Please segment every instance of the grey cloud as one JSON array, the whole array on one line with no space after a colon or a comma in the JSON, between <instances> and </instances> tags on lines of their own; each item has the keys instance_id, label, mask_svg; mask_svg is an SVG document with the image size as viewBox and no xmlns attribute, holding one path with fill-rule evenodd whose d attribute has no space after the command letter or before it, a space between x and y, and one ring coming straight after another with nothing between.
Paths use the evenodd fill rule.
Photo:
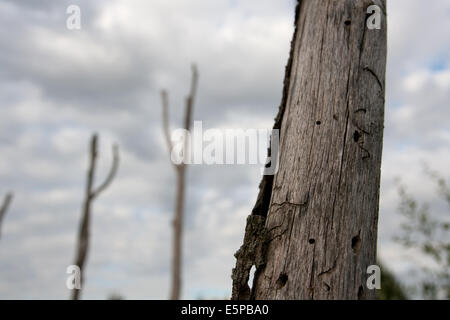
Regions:
<instances>
[{"instance_id":1,"label":"grey cloud","mask_svg":"<svg viewBox=\"0 0 450 320\"><path fill-rule=\"evenodd\" d=\"M121 149L121 163L117 177L110 189L95 202L93 214L93 244L87 267L86 298L104 299L111 291L118 291L127 298L167 298L170 269L170 226L173 210L175 176L168 157L161 131L161 110L159 90L166 87L170 93L171 128L179 128L183 117L183 100L189 89L190 63L197 62L200 72L199 90L193 118L204 121L205 127L244 126L271 127L281 96L282 81L292 30L294 1L179 1L175 3L164 1L76 1L82 8L82 31L70 32L65 28L65 8L68 1L9 1L0 3L0 138L0 192L12 189L17 193L17 198L5 221L0 253L0 298L68 298L65 269L72 261L86 174L88 139L93 131L99 132L101 148L97 181L102 179L109 167L111 142L119 142ZM396 20L391 23L385 146L380 227L380 247L391 255L398 250L390 241L398 222L394 215L396 203L393 175L407 176L421 200L434 202L433 196L425 192L418 163L423 157L433 167L447 174L442 129L448 127L448 95L431 82L413 92L406 92L403 85L406 76L426 67L428 56L439 56L448 62L447 45L430 36L436 28L445 35L447 22L429 18L434 15L449 19L439 7L414 1L395 1L388 9ZM260 177L259 168L250 166L189 166L186 212L185 297L204 291L228 292L234 253L241 244L246 217L256 199ZM396 103L401 107L410 106L415 111L408 121L396 116ZM422 22L428 18L429 25L412 23L408 18L422 16ZM416 148L401 150L405 141ZM403 266L402 261L393 259L392 266ZM438 143L431 141L435 135L440 137ZM442 126L433 126L439 120Z\"/></svg>"}]
</instances>

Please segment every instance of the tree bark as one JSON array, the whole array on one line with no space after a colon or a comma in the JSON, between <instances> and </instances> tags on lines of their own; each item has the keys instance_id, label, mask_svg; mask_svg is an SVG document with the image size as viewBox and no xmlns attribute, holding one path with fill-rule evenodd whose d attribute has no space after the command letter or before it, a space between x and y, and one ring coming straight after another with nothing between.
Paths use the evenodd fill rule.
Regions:
<instances>
[{"instance_id":1,"label":"tree bark","mask_svg":"<svg viewBox=\"0 0 450 320\"><path fill-rule=\"evenodd\" d=\"M286 71L282 101L274 128L280 129L279 170L274 177L265 176L260 186L260 192L254 209L248 220L243 245L236 254L237 262L233 274L233 299L373 299L376 293L366 287L368 265L376 264L376 251L380 177L384 114L386 51L386 19L385 0L302 0L297 4L295 24L296 28L291 45L291 53ZM381 29L367 29L367 7L374 4L382 8ZM251 289L247 284L251 266L257 267Z\"/></svg>"}]
</instances>

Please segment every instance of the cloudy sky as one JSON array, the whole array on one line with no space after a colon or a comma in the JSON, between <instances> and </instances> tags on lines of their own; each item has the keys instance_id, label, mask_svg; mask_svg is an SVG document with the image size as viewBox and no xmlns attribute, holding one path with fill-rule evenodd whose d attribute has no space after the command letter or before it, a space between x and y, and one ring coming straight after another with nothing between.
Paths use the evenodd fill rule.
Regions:
<instances>
[{"instance_id":1,"label":"cloudy sky","mask_svg":"<svg viewBox=\"0 0 450 320\"><path fill-rule=\"evenodd\" d=\"M87 264L83 298L103 299L115 291L128 299L166 299L169 292L171 233L175 175L168 157L161 126L160 89L167 88L170 93L170 115L172 128L180 127L183 114L183 100L189 89L190 65L196 61L200 74L199 90L193 119L203 121L204 128L271 128L280 101L283 76L293 29L295 0L206 0L148 1L2 0L0 7L0 198L10 190L16 195L4 221L0 243L0 299L67 299L70 294L66 286L66 268L73 262L87 167L89 138L94 131L100 134L100 155L97 183L107 174L111 160L111 145L116 141L120 146L121 162L117 178L109 189L96 200L93 210L92 243ZM450 178L450 41L450 1L392 0L388 2L388 27L389 31L385 135L383 161L379 234L379 254L390 268L404 280L413 266L426 262L423 258L396 245L391 239L399 229L398 198L395 180L398 176L417 199L428 202L437 214L444 213L433 184L423 172L422 162ZM255 202L260 175L258 166L193 166L188 169L183 298L226 297L231 293L231 270L234 264L233 254L241 244L246 218ZM72 3L81 7L81 30L68 30L66 9Z\"/></svg>"}]
</instances>

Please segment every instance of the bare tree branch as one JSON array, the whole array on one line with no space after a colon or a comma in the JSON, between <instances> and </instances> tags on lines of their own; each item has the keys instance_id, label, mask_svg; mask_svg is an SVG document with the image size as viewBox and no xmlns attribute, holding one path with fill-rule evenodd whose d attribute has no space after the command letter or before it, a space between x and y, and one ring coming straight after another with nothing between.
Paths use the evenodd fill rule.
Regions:
<instances>
[{"instance_id":1,"label":"bare tree branch","mask_svg":"<svg viewBox=\"0 0 450 320\"><path fill-rule=\"evenodd\" d=\"M186 166L184 161L178 165L174 165L177 176L177 191L175 207L175 216L173 222L173 235L172 270L172 285L170 297L172 300L176 300L180 299L181 285L182 245L183 222L185 189L185 170ZM189 130L191 126L191 121L195 97L197 89L198 79L198 72L196 66L192 65L192 75L191 86L189 94L186 98L184 121L184 129ZM168 100L167 93L164 89L162 92L163 110L163 128L169 150L169 153L172 149L172 144L170 138L168 115ZM184 154L186 157L188 142L186 136L184 142Z\"/></svg>"},{"instance_id":2,"label":"bare tree branch","mask_svg":"<svg viewBox=\"0 0 450 320\"><path fill-rule=\"evenodd\" d=\"M162 98L162 102L163 120L162 118L163 124L163 129L169 154L170 155L171 150L172 152L173 146L171 140L169 124L168 116L169 112L169 108L168 95L166 90L162 90L161 93Z\"/></svg>"},{"instance_id":3,"label":"bare tree branch","mask_svg":"<svg viewBox=\"0 0 450 320\"><path fill-rule=\"evenodd\" d=\"M118 169L119 159L118 148L115 144L113 147L113 163L110 172L105 181L96 191L93 191L97 154L98 137L95 133L91 138L90 149L90 155L85 197L82 216L79 229L78 242L75 263L81 270L81 283L83 284L84 280L83 273L89 246L90 215L92 202L96 196L97 196L109 186L113 179ZM81 293L81 289L77 289L72 291L72 300L78 300Z\"/></svg>"},{"instance_id":4,"label":"bare tree branch","mask_svg":"<svg viewBox=\"0 0 450 320\"><path fill-rule=\"evenodd\" d=\"M197 88L198 82L198 71L196 65L194 65L196 64L192 65L192 72L191 87L189 96L186 99L186 104L185 121L184 128L189 131L191 124L191 118L194 100L196 95Z\"/></svg>"},{"instance_id":5,"label":"bare tree branch","mask_svg":"<svg viewBox=\"0 0 450 320\"><path fill-rule=\"evenodd\" d=\"M8 193L5 197L2 205L0 208L0 238L1 236L1 227L3 219L8 209L13 198L13 194L12 193Z\"/></svg>"},{"instance_id":6,"label":"bare tree branch","mask_svg":"<svg viewBox=\"0 0 450 320\"><path fill-rule=\"evenodd\" d=\"M117 172L119 164L119 152L118 147L117 145L113 145L112 151L113 155L113 160L111 168L109 173L103 184L102 184L92 193L92 197L95 198L108 187L114 178Z\"/></svg>"}]
</instances>

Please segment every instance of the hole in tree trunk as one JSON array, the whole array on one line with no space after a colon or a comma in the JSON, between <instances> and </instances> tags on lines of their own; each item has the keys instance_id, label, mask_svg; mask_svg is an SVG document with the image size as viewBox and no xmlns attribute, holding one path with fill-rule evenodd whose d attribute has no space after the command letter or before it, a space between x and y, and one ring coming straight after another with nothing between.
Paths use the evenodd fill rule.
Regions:
<instances>
[{"instance_id":1,"label":"hole in tree trunk","mask_svg":"<svg viewBox=\"0 0 450 320\"><path fill-rule=\"evenodd\" d=\"M355 131L353 135L353 138L355 142L358 142L361 136L361 134L357 131Z\"/></svg>"},{"instance_id":2,"label":"hole in tree trunk","mask_svg":"<svg viewBox=\"0 0 450 320\"><path fill-rule=\"evenodd\" d=\"M358 253L360 247L361 241L360 235L359 234L355 236L352 239L352 249L355 254Z\"/></svg>"},{"instance_id":3,"label":"hole in tree trunk","mask_svg":"<svg viewBox=\"0 0 450 320\"><path fill-rule=\"evenodd\" d=\"M364 291L363 286L360 286L358 290L358 300L363 300L364 298Z\"/></svg>"},{"instance_id":4,"label":"hole in tree trunk","mask_svg":"<svg viewBox=\"0 0 450 320\"><path fill-rule=\"evenodd\" d=\"M314 244L315 243L315 239L309 239L309 241L307 241L311 244Z\"/></svg>"},{"instance_id":5,"label":"hole in tree trunk","mask_svg":"<svg viewBox=\"0 0 450 320\"><path fill-rule=\"evenodd\" d=\"M287 274L283 273L281 273L276 283L277 283L277 288L280 289L283 287L284 287L288 280L288 278Z\"/></svg>"}]
</instances>

